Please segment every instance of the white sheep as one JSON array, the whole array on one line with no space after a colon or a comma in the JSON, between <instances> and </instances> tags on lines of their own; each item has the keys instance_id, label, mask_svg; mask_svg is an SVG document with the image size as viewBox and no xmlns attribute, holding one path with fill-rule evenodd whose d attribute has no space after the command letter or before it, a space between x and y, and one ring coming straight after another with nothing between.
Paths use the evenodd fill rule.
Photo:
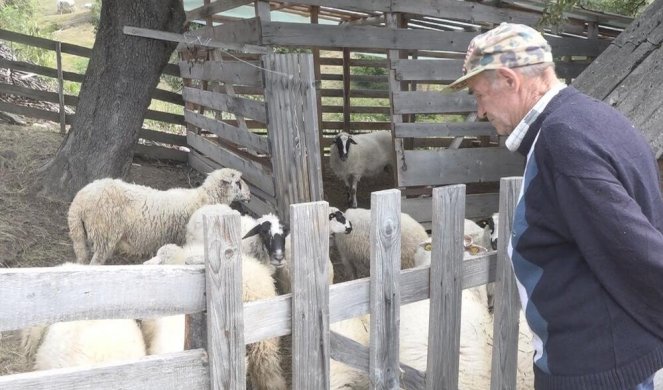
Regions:
<instances>
[{"instance_id":1,"label":"white sheep","mask_svg":"<svg viewBox=\"0 0 663 390\"><path fill-rule=\"evenodd\" d=\"M344 132L339 133L330 147L329 165L332 170L339 178L343 180L348 190L348 205L353 208L357 207L356 195L358 182L364 177L376 176L389 167L393 170L395 161L395 155L390 131L375 131L375 132L357 135L350 135Z\"/></svg>"},{"instance_id":2,"label":"white sheep","mask_svg":"<svg viewBox=\"0 0 663 390\"><path fill-rule=\"evenodd\" d=\"M168 243L183 244L185 236L185 227L192 213L205 204L224 203L228 204L234 201L248 201L250 197L249 187L241 178L241 172L231 169L225 168L211 172L200 187L193 189L176 188L164 191L157 190L149 187L127 183L118 179L103 179L97 180L83 187L74 198L69 209L68 220L70 234L78 263L84 264L89 260L87 242L91 243L93 254L90 264L102 264L117 250L129 255L146 256L154 254L159 247Z\"/></svg>"},{"instance_id":3,"label":"white sheep","mask_svg":"<svg viewBox=\"0 0 663 390\"><path fill-rule=\"evenodd\" d=\"M277 216L271 213L255 219L248 215L243 215L240 220L241 224L242 248L242 252L254 257L263 263L271 266L273 270L282 267L284 262L285 238L288 230L282 224ZM186 228L186 245L203 245L204 241L203 230L203 214L219 215L233 210L229 206L222 204L215 204L201 207L192 214Z\"/></svg>"},{"instance_id":4,"label":"white sheep","mask_svg":"<svg viewBox=\"0 0 663 390\"><path fill-rule=\"evenodd\" d=\"M246 359L248 376L255 390L286 390L286 384L281 368L280 341L277 337L267 339L248 345ZM177 315L151 319L144 319L141 324L146 343L148 354L157 354L180 351L184 350L185 326L185 315ZM242 254L242 302L271 298L277 295L273 280L271 276L272 271L269 266L246 254ZM198 245L179 247L172 243L161 248L155 257L149 260L145 264L175 265L180 264L199 264L204 261Z\"/></svg>"},{"instance_id":5,"label":"white sheep","mask_svg":"<svg viewBox=\"0 0 663 390\"><path fill-rule=\"evenodd\" d=\"M292 255L290 234L286 237L284 266L276 270L274 277L276 281L277 288L280 294L286 294L292 292L291 281L291 273ZM349 234L352 230L352 223L346 218L344 213L337 208L329 206L329 225L330 247L333 245L335 235ZM328 265L328 283L333 285L334 275L334 269L330 258Z\"/></svg>"},{"instance_id":6,"label":"white sheep","mask_svg":"<svg viewBox=\"0 0 663 390\"><path fill-rule=\"evenodd\" d=\"M345 210L345 216L352 224L352 233L344 235L335 235L334 242L347 273L354 278L361 278L369 276L370 270L370 244L371 210L358 208ZM401 268L406 269L415 266L415 254L419 243L429 238L425 228L409 215L401 212Z\"/></svg>"},{"instance_id":7,"label":"white sheep","mask_svg":"<svg viewBox=\"0 0 663 390\"><path fill-rule=\"evenodd\" d=\"M461 301L461 336L460 375L459 388L464 389L470 389L489 388L492 347L492 336L493 322L492 311L490 307L492 295L488 285L483 285L463 290ZM401 307L401 361L420 370L424 370L426 366L426 358L428 326L429 300L425 300ZM532 335L522 311L520 311L518 348L517 381L518 389L524 390L533 388L533 357ZM418 266L431 265L431 238L419 245L416 256ZM474 257L466 250L464 259Z\"/></svg>"},{"instance_id":8,"label":"white sheep","mask_svg":"<svg viewBox=\"0 0 663 390\"><path fill-rule=\"evenodd\" d=\"M477 221L477 225L484 229L484 243L490 243L489 249L490 248L494 249L492 250L497 250L498 229L499 221L499 213L494 213L491 217Z\"/></svg>"},{"instance_id":9,"label":"white sheep","mask_svg":"<svg viewBox=\"0 0 663 390\"><path fill-rule=\"evenodd\" d=\"M362 371L350 367L344 364L331 359L330 362L330 390L369 389L369 384L368 375ZM368 315L356 317L330 324L330 330L368 347L369 343L369 337L370 319Z\"/></svg>"},{"instance_id":10,"label":"white sheep","mask_svg":"<svg viewBox=\"0 0 663 390\"><path fill-rule=\"evenodd\" d=\"M68 13L73 13L75 9L75 1L73 0L56 0L56 7L57 11L59 14Z\"/></svg>"},{"instance_id":11,"label":"white sheep","mask_svg":"<svg viewBox=\"0 0 663 390\"><path fill-rule=\"evenodd\" d=\"M107 363L125 360L137 359L146 355L145 345L141 331L135 320L131 319L106 319L102 320L86 320L55 323L47 326L41 325L23 329L21 333L21 344L29 360L34 357L33 369L40 370L78 366L99 363ZM83 267L78 264L66 263L60 267Z\"/></svg>"}]
</instances>

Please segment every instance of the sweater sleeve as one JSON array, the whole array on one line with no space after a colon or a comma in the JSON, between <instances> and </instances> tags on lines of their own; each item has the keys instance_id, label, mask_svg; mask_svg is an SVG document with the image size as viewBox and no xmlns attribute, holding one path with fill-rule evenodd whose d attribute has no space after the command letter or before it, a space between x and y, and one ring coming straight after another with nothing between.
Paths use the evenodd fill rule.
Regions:
<instances>
[{"instance_id":1,"label":"sweater sleeve","mask_svg":"<svg viewBox=\"0 0 663 390\"><path fill-rule=\"evenodd\" d=\"M659 334L663 334L663 310L661 310L661 301L663 297L663 234L646 218L637 202L628 194L625 187L615 178L606 173L602 178L573 176L559 173L555 176L555 188L562 215L580 251L604 288L629 312L644 326Z\"/></svg>"}]
</instances>

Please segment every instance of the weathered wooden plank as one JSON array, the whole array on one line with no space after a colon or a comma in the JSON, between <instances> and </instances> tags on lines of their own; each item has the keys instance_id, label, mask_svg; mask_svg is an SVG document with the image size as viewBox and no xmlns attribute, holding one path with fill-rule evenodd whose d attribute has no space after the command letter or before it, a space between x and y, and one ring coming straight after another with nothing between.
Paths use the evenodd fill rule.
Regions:
<instances>
[{"instance_id":1,"label":"weathered wooden plank","mask_svg":"<svg viewBox=\"0 0 663 390\"><path fill-rule=\"evenodd\" d=\"M0 59L0 68L6 68L29 73L34 73L40 75L55 78L59 77L56 69L48 67L33 64L21 61L15 61L3 59ZM64 80L76 82L82 82L84 78L84 75L72 72L65 71L61 73Z\"/></svg>"},{"instance_id":2,"label":"weathered wooden plank","mask_svg":"<svg viewBox=\"0 0 663 390\"><path fill-rule=\"evenodd\" d=\"M209 382L207 356L204 350L198 349L182 352L148 356L136 361L94 365L86 367L66 368L40 371L4 376L0 376L0 387L4 390L47 389L70 390L85 390L89 389L102 390L132 389L151 390L200 390L209 389Z\"/></svg>"},{"instance_id":3,"label":"weathered wooden plank","mask_svg":"<svg viewBox=\"0 0 663 390\"><path fill-rule=\"evenodd\" d=\"M371 193L370 264L370 306L371 310L370 325L369 377L371 389L396 389L400 387L399 372L399 330L401 295L399 282L401 263L400 256L401 250L400 191L393 189Z\"/></svg>"},{"instance_id":4,"label":"weathered wooden plank","mask_svg":"<svg viewBox=\"0 0 663 390\"><path fill-rule=\"evenodd\" d=\"M222 166L232 168L239 170L243 173L243 178L252 183L257 187L271 196L275 196L274 183L272 177L272 172L264 166L258 163L244 159L225 149L216 142L194 133L188 131L187 136L187 141L189 145L208 157Z\"/></svg>"},{"instance_id":5,"label":"weathered wooden plank","mask_svg":"<svg viewBox=\"0 0 663 390\"><path fill-rule=\"evenodd\" d=\"M463 60L453 59L429 60L415 59L417 60L394 60L391 66L395 69L397 79L404 81L414 80L427 81L436 81L451 82L460 77L463 64Z\"/></svg>"},{"instance_id":6,"label":"weathered wooden plank","mask_svg":"<svg viewBox=\"0 0 663 390\"><path fill-rule=\"evenodd\" d=\"M206 27L196 30L188 32L187 37L191 39L198 39L204 42L205 38L221 41L232 42L236 44L260 44L260 23L256 18L246 19L226 22L220 25L212 27Z\"/></svg>"},{"instance_id":7,"label":"weathered wooden plank","mask_svg":"<svg viewBox=\"0 0 663 390\"><path fill-rule=\"evenodd\" d=\"M463 259L464 251L463 243L465 207L465 186L461 184L433 189L432 203L433 202L432 248L430 272L430 284L431 290L429 324L429 329L441 330L428 333L428 343L426 389L431 390L439 388L458 389L459 369L461 304Z\"/></svg>"},{"instance_id":8,"label":"weathered wooden plank","mask_svg":"<svg viewBox=\"0 0 663 390\"><path fill-rule=\"evenodd\" d=\"M43 119L55 122L59 122L59 112L47 111L31 107L21 106L0 101L0 111L22 115L34 118ZM66 115L65 120L67 124L71 124L73 119L73 115Z\"/></svg>"},{"instance_id":9,"label":"weathered wooden plank","mask_svg":"<svg viewBox=\"0 0 663 390\"><path fill-rule=\"evenodd\" d=\"M390 107L370 106L353 106L351 105L346 112L353 113L374 114L389 115L391 111L390 112ZM344 107L342 106L326 105L321 106L321 110L326 113L344 113Z\"/></svg>"},{"instance_id":10,"label":"weathered wooden plank","mask_svg":"<svg viewBox=\"0 0 663 390\"><path fill-rule=\"evenodd\" d=\"M465 213L465 218L472 219L484 218L489 216L498 211L499 201L497 193L487 193L485 194L474 194L466 195ZM424 198L412 198L402 199L402 212L406 213L419 222L432 222L432 197Z\"/></svg>"},{"instance_id":11,"label":"weathered wooden plank","mask_svg":"<svg viewBox=\"0 0 663 390\"><path fill-rule=\"evenodd\" d=\"M251 343L268 337L283 336L291 333L291 326L292 310L291 304L292 294L286 294L267 301L253 302L248 302L244 305L245 325L245 343ZM330 286L330 323L370 313L369 300L369 278L364 278ZM406 304L429 298L430 281L429 276L429 266L404 270L400 274L401 296L401 304ZM496 252L491 252L463 262L463 276L462 283L463 289L469 288L494 281L495 271Z\"/></svg>"},{"instance_id":12,"label":"weathered wooden plank","mask_svg":"<svg viewBox=\"0 0 663 390\"><path fill-rule=\"evenodd\" d=\"M100 266L0 269L0 295L4 301L3 314L0 318L0 331L18 329L34 325L73 320L115 318L137 318L156 317L176 314L197 312L204 309L204 281L203 268L199 266L179 266L167 267L135 266Z\"/></svg>"},{"instance_id":13,"label":"weathered wooden plank","mask_svg":"<svg viewBox=\"0 0 663 390\"><path fill-rule=\"evenodd\" d=\"M185 125L184 116L180 114L176 114L148 109L145 114L144 119L148 119L153 120L174 124L181 125Z\"/></svg>"},{"instance_id":14,"label":"weathered wooden plank","mask_svg":"<svg viewBox=\"0 0 663 390\"><path fill-rule=\"evenodd\" d=\"M213 15L232 9L236 8L243 5L248 4L252 2L252 0L218 0L191 10L186 12L186 21L192 21L198 19L206 18Z\"/></svg>"},{"instance_id":15,"label":"weathered wooden plank","mask_svg":"<svg viewBox=\"0 0 663 390\"><path fill-rule=\"evenodd\" d=\"M466 136L474 137L481 136L490 136L496 134L494 127L488 122L458 122L448 123L426 122L417 122L413 123L404 123L396 124L395 129L395 137L405 138L409 137L418 138L455 137Z\"/></svg>"},{"instance_id":16,"label":"weathered wooden plank","mask_svg":"<svg viewBox=\"0 0 663 390\"><path fill-rule=\"evenodd\" d=\"M370 67L379 68L386 68L390 62L386 59L358 59L350 58L350 66ZM322 57L320 60L321 65L338 66L343 66L343 61L341 58L327 57ZM381 56L383 54L380 50Z\"/></svg>"},{"instance_id":17,"label":"weathered wooden plank","mask_svg":"<svg viewBox=\"0 0 663 390\"><path fill-rule=\"evenodd\" d=\"M180 43L197 46L237 51L247 53L255 53L259 54L266 53L267 49L261 46L244 44L238 44L227 41L219 41L211 38L205 39L199 39L199 37L188 32L181 34L130 26L123 26L123 32L128 35Z\"/></svg>"},{"instance_id":18,"label":"weathered wooden plank","mask_svg":"<svg viewBox=\"0 0 663 390\"><path fill-rule=\"evenodd\" d=\"M167 160L181 162L188 162L188 152L177 149L154 145L135 144L133 149L134 155L149 159L163 160Z\"/></svg>"},{"instance_id":19,"label":"weathered wooden plank","mask_svg":"<svg viewBox=\"0 0 663 390\"><path fill-rule=\"evenodd\" d=\"M351 130L387 130L391 128L391 122L351 122L348 127ZM343 122L335 121L323 121L321 128L324 129L343 130Z\"/></svg>"},{"instance_id":20,"label":"weathered wooden plank","mask_svg":"<svg viewBox=\"0 0 663 390\"><path fill-rule=\"evenodd\" d=\"M202 90L197 88L188 87L184 87L182 93L185 101L198 104L215 110L228 112L253 119L262 122L266 122L266 110L265 103L257 101L239 97L230 96L226 94Z\"/></svg>"},{"instance_id":21,"label":"weathered wooden plank","mask_svg":"<svg viewBox=\"0 0 663 390\"><path fill-rule=\"evenodd\" d=\"M350 91L350 98L368 98L385 99L389 97L387 90L359 90L355 89ZM321 96L326 97L343 97L343 90L341 89L325 88L320 91Z\"/></svg>"},{"instance_id":22,"label":"weathered wooden plank","mask_svg":"<svg viewBox=\"0 0 663 390\"><path fill-rule=\"evenodd\" d=\"M290 205L290 223L291 229L293 280L292 311L294 320L292 327L293 341L292 352L293 390L322 389L329 388L330 383L329 350L329 291L328 287L329 239L328 205L326 201L296 204ZM306 225L300 221L307 221Z\"/></svg>"},{"instance_id":23,"label":"weathered wooden plank","mask_svg":"<svg viewBox=\"0 0 663 390\"><path fill-rule=\"evenodd\" d=\"M465 52L471 40L477 33L471 32L395 29L385 29L368 26L359 26L349 25L341 28L337 26L279 22L262 23L262 43L266 45L331 48L341 47L352 48L387 49L434 50ZM604 40L573 38L563 38L547 36L555 56L595 56L601 53L610 42Z\"/></svg>"},{"instance_id":24,"label":"weathered wooden plank","mask_svg":"<svg viewBox=\"0 0 663 390\"><path fill-rule=\"evenodd\" d=\"M401 114L436 113L444 113L448 114L459 113L467 113L476 111L476 99L465 91L444 93L434 92L417 91L415 92L393 92L394 114Z\"/></svg>"},{"instance_id":25,"label":"weathered wooden plank","mask_svg":"<svg viewBox=\"0 0 663 390\"><path fill-rule=\"evenodd\" d=\"M199 128L207 130L215 134L219 137L239 145L244 146L258 153L270 154L270 147L268 138L266 137L242 130L234 126L229 125L223 121L208 117L204 115L185 109L184 114L186 122Z\"/></svg>"},{"instance_id":26,"label":"weathered wooden plank","mask_svg":"<svg viewBox=\"0 0 663 390\"><path fill-rule=\"evenodd\" d=\"M504 390L516 388L517 363L519 328L520 300L513 271L507 251L509 240L501 239L498 242L498 252L496 274L494 307L493 348L491 371L491 390ZM522 177L502 178L500 185L500 216L498 229L501 237L511 237L513 216L522 183Z\"/></svg>"},{"instance_id":27,"label":"weathered wooden plank","mask_svg":"<svg viewBox=\"0 0 663 390\"><path fill-rule=\"evenodd\" d=\"M303 54L272 54L265 57L265 67L271 71L265 73L265 98L269 105L267 127L272 149L271 155L274 171L279 217L288 218L290 204L322 199L322 174L319 141L319 132L316 113L317 101L313 71L312 56Z\"/></svg>"},{"instance_id":28,"label":"weathered wooden plank","mask_svg":"<svg viewBox=\"0 0 663 390\"><path fill-rule=\"evenodd\" d=\"M0 83L0 93L9 94L52 103L59 103L59 93L33 89L12 84ZM70 95L63 95L65 105L74 106L78 103L78 97Z\"/></svg>"},{"instance_id":29,"label":"weathered wooden plank","mask_svg":"<svg viewBox=\"0 0 663 390\"><path fill-rule=\"evenodd\" d=\"M379 75L353 75L351 74L349 78L351 82L361 82L382 83L386 83L388 80L387 76ZM326 73L320 75L320 80L341 81L344 79L343 74L332 74ZM349 59L349 63L352 63L353 59Z\"/></svg>"},{"instance_id":30,"label":"weathered wooden plank","mask_svg":"<svg viewBox=\"0 0 663 390\"><path fill-rule=\"evenodd\" d=\"M399 186L440 185L447 184L497 181L502 177L521 174L524 166L524 159L521 155L513 153L504 148L465 148L463 149L451 149L436 151L405 151L405 161L409 167L416 167L416 169L407 170L399 172Z\"/></svg>"},{"instance_id":31,"label":"weathered wooden plank","mask_svg":"<svg viewBox=\"0 0 663 390\"><path fill-rule=\"evenodd\" d=\"M51 40L44 38L23 34L16 32L0 29L0 39L20 43L53 51L56 50L56 41ZM65 43L61 43L61 52L64 53L89 58L92 52L91 48Z\"/></svg>"},{"instance_id":32,"label":"weathered wooden plank","mask_svg":"<svg viewBox=\"0 0 663 390\"><path fill-rule=\"evenodd\" d=\"M166 131L152 130L143 128L139 130L139 138L152 141L168 144L182 146L186 146L186 136L183 135L165 132Z\"/></svg>"},{"instance_id":33,"label":"weathered wooden plank","mask_svg":"<svg viewBox=\"0 0 663 390\"><path fill-rule=\"evenodd\" d=\"M180 73L183 78L188 78L207 81L218 81L238 85L242 85L254 87L263 87L262 77L262 73L257 62L221 61L214 61L210 60L202 63L197 63L185 61L180 61Z\"/></svg>"},{"instance_id":34,"label":"weathered wooden plank","mask_svg":"<svg viewBox=\"0 0 663 390\"><path fill-rule=\"evenodd\" d=\"M243 330L242 280L241 235L240 215L236 210L220 217L209 214L203 215L203 226L205 234L205 252L208 352L210 367L210 385L212 389L235 389L242 390L246 388L246 367L244 358L246 353Z\"/></svg>"}]
</instances>

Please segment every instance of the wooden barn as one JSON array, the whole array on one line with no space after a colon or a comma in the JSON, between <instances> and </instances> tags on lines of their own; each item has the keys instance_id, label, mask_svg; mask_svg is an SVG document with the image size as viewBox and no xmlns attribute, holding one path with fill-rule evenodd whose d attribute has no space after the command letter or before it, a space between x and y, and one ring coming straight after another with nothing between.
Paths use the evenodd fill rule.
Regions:
<instances>
[{"instance_id":1,"label":"wooden barn","mask_svg":"<svg viewBox=\"0 0 663 390\"><path fill-rule=\"evenodd\" d=\"M188 11L187 18L205 25L184 34L180 48L182 55L180 70L186 86L183 92L191 165L203 171L224 165L242 170L258 196L250 208L256 213L275 208L286 221L289 203L325 199L342 209L346 207L345 198L334 198L332 188L323 188L323 177L329 176L326 154L333 137L340 131L356 134L381 130L391 131L397 169L378 185L403 190L402 210L430 227L431 189L436 186L460 183L468 185L466 216L472 218L486 217L497 210L497 183L501 177L522 175L523 159L505 149L489 123L475 120L475 100L465 92L441 93L443 86L458 77L470 38L505 21L535 25L541 17L542 4L534 1L501 1L490 5L468 1L445 1L394 2L390 0L304 0L296 2L222 0L205 3ZM553 48L558 75L570 82L607 47L611 39L630 23L630 18L580 10L567 15L566 22L546 35ZM367 194L372 189L360 181L358 190ZM337 193L343 182L331 185Z\"/></svg>"}]
</instances>

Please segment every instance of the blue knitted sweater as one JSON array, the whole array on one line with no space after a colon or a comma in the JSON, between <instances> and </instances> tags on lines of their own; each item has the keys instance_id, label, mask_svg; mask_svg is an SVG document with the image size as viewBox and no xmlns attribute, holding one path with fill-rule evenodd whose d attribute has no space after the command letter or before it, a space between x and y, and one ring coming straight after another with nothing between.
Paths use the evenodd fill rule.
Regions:
<instances>
[{"instance_id":1,"label":"blue knitted sweater","mask_svg":"<svg viewBox=\"0 0 663 390\"><path fill-rule=\"evenodd\" d=\"M632 389L663 366L663 204L656 161L648 144L628 120L613 108L568 86L554 97L526 133L518 151L529 157L523 181L523 194L516 208L511 239L512 260L526 316L534 335L536 353L534 357L535 385L537 390L619 390Z\"/></svg>"}]
</instances>

